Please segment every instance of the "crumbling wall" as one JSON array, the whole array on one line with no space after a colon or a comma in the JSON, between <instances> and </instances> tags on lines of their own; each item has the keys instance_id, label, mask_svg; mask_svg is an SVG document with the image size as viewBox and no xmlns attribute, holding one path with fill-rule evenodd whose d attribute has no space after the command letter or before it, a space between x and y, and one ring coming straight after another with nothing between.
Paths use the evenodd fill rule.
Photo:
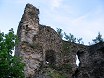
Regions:
<instances>
[{"instance_id":1,"label":"crumbling wall","mask_svg":"<svg viewBox=\"0 0 104 78\"><path fill-rule=\"evenodd\" d=\"M48 26L43 25L39 24L39 19L38 15L39 13L39 9L30 4L27 4L25 8L24 13L22 17L18 27L17 34L19 39L19 43L16 47L15 53L17 56L21 56L23 59L23 61L26 65L24 69L25 77L28 78L52 78L47 73L47 72L49 73L54 71L58 73L58 75L62 75L66 76L63 78L104 78L104 73L103 75L104 69L104 43L100 43L95 45L89 46L73 43L65 41L62 40L55 30ZM77 55L80 61L80 63L78 67L76 64L76 55Z\"/></svg>"},{"instance_id":2,"label":"crumbling wall","mask_svg":"<svg viewBox=\"0 0 104 78\"><path fill-rule=\"evenodd\" d=\"M78 53L79 55L80 61L81 63L79 67L77 72L76 73L76 77L74 78L104 78L104 43L97 43L99 44L92 45L88 47L88 52L84 54L85 53Z\"/></svg>"},{"instance_id":3,"label":"crumbling wall","mask_svg":"<svg viewBox=\"0 0 104 78\"><path fill-rule=\"evenodd\" d=\"M36 72L39 68L39 65L42 60L42 54L43 56L42 52L43 54L42 48L39 44L38 47L35 43L34 45L34 40L33 42L35 36L38 34L39 30L39 17L38 19L39 10L32 5L28 4L27 4L25 9L24 12L24 13L18 27L17 34L19 39L19 43L16 48L16 55L21 56L23 59L23 61L26 65L24 71L26 77L32 77L32 75L36 73Z\"/></svg>"},{"instance_id":4,"label":"crumbling wall","mask_svg":"<svg viewBox=\"0 0 104 78\"><path fill-rule=\"evenodd\" d=\"M72 78L72 77L75 77L75 74L78 68L78 66L76 65L76 55L80 56L78 54L83 52L84 54L87 53L88 47L84 45L81 44L72 43L67 41L63 41L63 47L65 47L65 49L63 49L63 64L69 64L69 65L71 68L69 69L69 72L68 72L67 71L65 72L67 76L67 78ZM79 58L78 56L79 60L80 60L80 64L82 59ZM67 48L69 48L69 50ZM83 56L84 57L84 56ZM83 60L84 60L84 59Z\"/></svg>"},{"instance_id":5,"label":"crumbling wall","mask_svg":"<svg viewBox=\"0 0 104 78\"><path fill-rule=\"evenodd\" d=\"M26 65L24 70L26 78L32 78L38 71L40 67L41 66L45 66L47 63L48 62L52 64L52 61L55 66L59 66L61 64L62 58L62 53L61 55L62 49L62 40L56 32L56 31L52 29L52 28L48 26L44 26L39 24L39 17L38 19L39 10L37 8L30 4L27 4L23 15L19 25L18 28L17 34L19 38L19 43L16 48L16 55L21 56L23 59L23 61ZM53 54L54 52L54 57L49 55L50 56L46 55L49 54L46 52L50 52L51 50ZM52 58L54 58L53 62L52 59ZM49 59L50 59L50 61L46 60Z\"/></svg>"},{"instance_id":6,"label":"crumbling wall","mask_svg":"<svg viewBox=\"0 0 104 78\"><path fill-rule=\"evenodd\" d=\"M51 28L52 27L40 25L39 29L39 33L37 37L38 40L36 41L40 44L41 44L43 51L44 56L43 54L44 61L43 59L45 65L46 61L45 57L46 59L46 52L48 51L52 51L53 50L54 51L55 59L55 65L57 66L61 64L61 60L62 58L61 54L62 50L62 40L59 36L56 31Z\"/></svg>"}]
</instances>

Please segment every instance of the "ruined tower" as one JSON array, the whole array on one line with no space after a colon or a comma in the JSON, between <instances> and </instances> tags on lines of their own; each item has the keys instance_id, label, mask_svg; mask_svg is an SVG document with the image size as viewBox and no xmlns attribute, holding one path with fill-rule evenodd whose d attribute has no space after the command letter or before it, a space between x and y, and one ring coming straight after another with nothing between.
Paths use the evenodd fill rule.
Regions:
<instances>
[{"instance_id":1,"label":"ruined tower","mask_svg":"<svg viewBox=\"0 0 104 78\"><path fill-rule=\"evenodd\" d=\"M24 13L20 22L17 33L18 33L20 40L21 41L25 41L31 44L33 43L33 39L34 35L37 35L39 30L39 20L38 16L39 12L39 9L38 9L33 6L29 4L27 4L25 8Z\"/></svg>"},{"instance_id":2,"label":"ruined tower","mask_svg":"<svg viewBox=\"0 0 104 78\"><path fill-rule=\"evenodd\" d=\"M39 62L34 58L36 58L40 61L42 61L42 57L41 54L38 53L36 56L36 54L33 50L33 43L34 43L33 41L35 36L38 34L39 30L39 17L38 19L39 10L30 4L27 4L25 8L24 13L19 24L17 34L19 39L19 43L16 49L16 55L20 56L24 59L23 61L26 65L25 69L25 73L26 77L28 77L32 76L35 72L34 70L36 70L39 64ZM34 59L36 60L33 60Z\"/></svg>"},{"instance_id":3,"label":"ruined tower","mask_svg":"<svg viewBox=\"0 0 104 78\"><path fill-rule=\"evenodd\" d=\"M62 60L61 57L61 49L62 41L58 34L57 34L55 30L54 30L48 26L44 26L39 24L39 16L38 18L39 10L37 8L30 4L27 4L25 8L24 13L21 20L19 25L18 28L17 34L19 39L19 43L17 47L16 46L16 50L15 54L22 57L23 59L23 61L26 65L24 72L25 71L26 78L31 78L36 74L39 69L41 65L46 65L47 63L50 64L57 66L59 66L60 65Z\"/></svg>"}]
</instances>

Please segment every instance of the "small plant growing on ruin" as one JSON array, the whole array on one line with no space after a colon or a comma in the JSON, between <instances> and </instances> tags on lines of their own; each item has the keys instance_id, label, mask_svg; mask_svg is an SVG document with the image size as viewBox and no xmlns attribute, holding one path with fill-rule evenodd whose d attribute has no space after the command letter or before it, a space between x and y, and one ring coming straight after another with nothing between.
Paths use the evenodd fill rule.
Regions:
<instances>
[{"instance_id":1,"label":"small plant growing on ruin","mask_svg":"<svg viewBox=\"0 0 104 78\"><path fill-rule=\"evenodd\" d=\"M48 68L47 73L47 75L51 77L52 78L66 78L66 76L62 73L61 73L58 71L54 69Z\"/></svg>"},{"instance_id":2,"label":"small plant growing on ruin","mask_svg":"<svg viewBox=\"0 0 104 78\"><path fill-rule=\"evenodd\" d=\"M68 36L64 31L64 33L65 37L64 37L67 41L72 42L76 43L74 42L76 42L76 38L74 37L75 36L70 33L69 34Z\"/></svg>"},{"instance_id":3,"label":"small plant growing on ruin","mask_svg":"<svg viewBox=\"0 0 104 78\"><path fill-rule=\"evenodd\" d=\"M57 28L57 32L60 37L63 38L63 33L62 32L63 30L59 28Z\"/></svg>"},{"instance_id":4,"label":"small plant growing on ruin","mask_svg":"<svg viewBox=\"0 0 104 78\"><path fill-rule=\"evenodd\" d=\"M62 46L63 51L66 55L67 54L70 52L70 45L69 44L64 42Z\"/></svg>"},{"instance_id":5,"label":"small plant growing on ruin","mask_svg":"<svg viewBox=\"0 0 104 78\"><path fill-rule=\"evenodd\" d=\"M101 34L100 33L99 31L97 38L96 36L96 38L92 40L95 44L100 42L104 42L104 41Z\"/></svg>"}]
</instances>

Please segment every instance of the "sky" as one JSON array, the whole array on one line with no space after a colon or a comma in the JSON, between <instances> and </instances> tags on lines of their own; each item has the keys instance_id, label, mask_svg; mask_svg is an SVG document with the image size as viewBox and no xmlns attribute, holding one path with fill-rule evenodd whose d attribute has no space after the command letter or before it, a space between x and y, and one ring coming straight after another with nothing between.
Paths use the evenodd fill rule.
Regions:
<instances>
[{"instance_id":1,"label":"sky","mask_svg":"<svg viewBox=\"0 0 104 78\"><path fill-rule=\"evenodd\" d=\"M40 24L41 24L45 25L50 26L55 29L58 28L64 29L63 30L63 32L70 33L72 33L75 37L79 38L82 37L84 42L87 46L88 42L91 42L97 35L99 31L102 35L104 37L104 4L104 0L0 0L0 30L3 32L7 33L9 29L13 28L16 34L16 32L18 27L19 21L20 21L23 14L24 10L26 4L29 3L33 5L39 9L40 11L39 17L40 19Z\"/></svg>"}]
</instances>

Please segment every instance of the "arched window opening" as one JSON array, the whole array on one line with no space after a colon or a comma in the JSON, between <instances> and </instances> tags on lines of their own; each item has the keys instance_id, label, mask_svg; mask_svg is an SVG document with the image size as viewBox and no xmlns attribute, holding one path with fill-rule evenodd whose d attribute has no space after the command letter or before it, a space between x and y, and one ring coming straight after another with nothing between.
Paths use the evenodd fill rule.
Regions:
<instances>
[{"instance_id":1,"label":"arched window opening","mask_svg":"<svg viewBox=\"0 0 104 78\"><path fill-rule=\"evenodd\" d=\"M55 52L52 50L48 50L47 52L46 50L45 60L46 64L51 65L53 66L55 63L56 57L55 56Z\"/></svg>"}]
</instances>

